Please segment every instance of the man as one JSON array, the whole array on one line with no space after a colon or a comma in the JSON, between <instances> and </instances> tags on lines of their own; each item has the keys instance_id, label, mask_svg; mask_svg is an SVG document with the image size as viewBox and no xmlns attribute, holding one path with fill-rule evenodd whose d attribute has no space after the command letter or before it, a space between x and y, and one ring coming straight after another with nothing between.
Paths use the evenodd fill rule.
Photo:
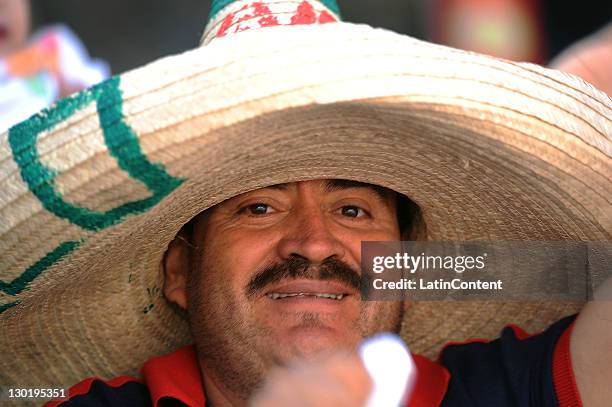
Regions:
<instances>
[{"instance_id":1,"label":"man","mask_svg":"<svg viewBox=\"0 0 612 407\"><path fill-rule=\"evenodd\" d=\"M518 329L505 330L497 342L448 347L439 364L415 355L419 380L410 402L416 405L541 405L567 403L601 404L609 378L610 354L604 351L611 332L602 303L589 303L574 323L570 316L576 305L552 303L412 303L402 317L402 303L358 301L356 285L362 240L392 241L401 238L396 206L399 194L410 198L420 208L405 231L416 240L609 240L610 100L577 79L529 65L517 65L427 44L367 27L339 23L334 1L292 3L216 2L205 35L206 47L133 71L66 100L10 130L0 151L3 165L2 236L2 346L13 349L11 357L0 360L0 381L8 386L49 387L51 383L73 383L93 375L114 380L84 380L69 391L70 403L164 404L213 405L361 404L368 396L368 378L353 351L363 338L380 331L397 331L401 319L413 352L433 355L448 341L495 335L508 321L547 330L532 339ZM142 379L133 377L141 366Z\"/></svg>"},{"instance_id":2,"label":"man","mask_svg":"<svg viewBox=\"0 0 612 407\"><path fill-rule=\"evenodd\" d=\"M286 365L294 359L336 349L355 349L362 339L384 331L399 332L402 314L401 302L373 302L360 300L360 261L361 241L399 240L395 195L389 190L353 182L320 180L284 184L261 189L232 198L199 215L188 238L193 246L177 238L167 252L165 263L166 277L164 291L166 298L187 310L198 351L206 391L214 405L239 405L249 399L272 367Z\"/></svg>"},{"instance_id":3,"label":"man","mask_svg":"<svg viewBox=\"0 0 612 407\"><path fill-rule=\"evenodd\" d=\"M273 367L289 365L293 359L335 349L354 349L362 339L382 331L398 332L403 309L399 302L359 302L359 281L361 241L399 241L400 232L397 222L396 195L388 190L366 184L334 180L317 180L278 185L253 191L230 199L199 215L170 246L165 259L166 277L164 291L166 298L187 310L198 353L198 360L206 392L213 405L239 405L249 399ZM315 365L294 380L279 377L278 389L267 390L274 405L286 405L279 399L283 394L292 398L284 401L295 403L295 388L317 406L331 394L347 405L362 405L368 392L354 390L363 388L364 368L347 354L346 360L320 368ZM593 303L584 311L573 340L576 356L574 364L582 394L589 393L588 387L596 382L593 362L587 349L604 345L603 338L609 338L611 328L596 321L612 312L608 304ZM343 372L333 373L346 365L355 369L344 374L352 379L343 382ZM321 298L316 295L344 296L341 300ZM336 378L329 386L315 386L328 382L329 377ZM601 364L605 376L611 365ZM274 299L275 294L288 296Z\"/></svg>"},{"instance_id":4,"label":"man","mask_svg":"<svg viewBox=\"0 0 612 407\"><path fill-rule=\"evenodd\" d=\"M385 331L399 332L405 304L392 301L363 301L359 290L361 241L394 241L400 239L396 194L386 188L346 180L312 180L270 186L233 197L202 213L184 227L170 245L164 259L164 296L187 312L196 352L188 348L149 362L143 370L148 387L134 379L123 378L121 385L89 380L77 387L67 405L92 405L105 399L113 405L160 403L176 400L195 405L205 402L211 406L332 405L361 406L366 402L372 385L355 349L363 339ZM580 403L579 393L585 405L603 405L606 399L604 382L597 379L598 374L609 378L609 361L594 357L590 349L603 347L610 338L610 327L604 322L611 311L609 303L590 303L573 326L571 317L542 334L526 339L516 332L506 331L502 339L465 350L458 346L446 349L441 366L418 357L417 362L421 376L414 405L436 405L443 397L448 405L467 405L471 393L483 393L475 405L523 405L528 400L543 405ZM195 376L179 390L171 379L174 369ZM576 374L578 392L566 390L560 377ZM500 381L517 382L513 385L500 385ZM571 353L572 364L562 359ZM448 382L449 371L455 376Z\"/></svg>"}]
</instances>

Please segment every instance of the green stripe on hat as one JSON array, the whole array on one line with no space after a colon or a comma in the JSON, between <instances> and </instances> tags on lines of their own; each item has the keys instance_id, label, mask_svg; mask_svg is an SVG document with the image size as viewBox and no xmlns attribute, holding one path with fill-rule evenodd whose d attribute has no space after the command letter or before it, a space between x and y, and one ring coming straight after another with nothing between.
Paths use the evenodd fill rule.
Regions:
<instances>
[{"instance_id":1,"label":"green stripe on hat","mask_svg":"<svg viewBox=\"0 0 612 407\"><path fill-rule=\"evenodd\" d=\"M5 311L19 304L21 302L19 301L15 301L13 302L0 305L0 314L1 314Z\"/></svg>"},{"instance_id":2,"label":"green stripe on hat","mask_svg":"<svg viewBox=\"0 0 612 407\"><path fill-rule=\"evenodd\" d=\"M233 3L242 0L213 0L207 21L207 24L224 8ZM334 13L341 19L340 9L337 4L335 0L314 0L321 3ZM261 1L260 3L265 3L265 1Z\"/></svg>"},{"instance_id":3,"label":"green stripe on hat","mask_svg":"<svg viewBox=\"0 0 612 407\"><path fill-rule=\"evenodd\" d=\"M41 274L41 273L78 247L81 242L77 241L66 241L61 244L24 271L21 275L9 283L0 280L0 290L10 295L16 295L20 293L26 288L28 284ZM12 305L16 305L16 302L0 306L1 307L8 307Z\"/></svg>"},{"instance_id":4,"label":"green stripe on hat","mask_svg":"<svg viewBox=\"0 0 612 407\"><path fill-rule=\"evenodd\" d=\"M12 128L9 132L9 141L14 159L20 169L21 176L30 190L39 200L44 208L55 215L87 230L97 231L121 222L125 216L142 212L153 206L183 182L183 179L170 176L160 163L151 163L143 153L136 134L124 120L119 77L114 77L72 97L61 100L53 107ZM37 148L37 139L39 134L54 127L91 102L95 102L106 145L110 154L117 162L120 168L126 171L130 177L143 183L152 193L151 197L141 200L128 202L105 212L101 212L66 202L56 187L54 180L58 173L44 166L40 160Z\"/></svg>"},{"instance_id":5,"label":"green stripe on hat","mask_svg":"<svg viewBox=\"0 0 612 407\"><path fill-rule=\"evenodd\" d=\"M211 20L224 8L230 4L240 0L213 0L209 13L207 21L207 24Z\"/></svg>"}]
</instances>

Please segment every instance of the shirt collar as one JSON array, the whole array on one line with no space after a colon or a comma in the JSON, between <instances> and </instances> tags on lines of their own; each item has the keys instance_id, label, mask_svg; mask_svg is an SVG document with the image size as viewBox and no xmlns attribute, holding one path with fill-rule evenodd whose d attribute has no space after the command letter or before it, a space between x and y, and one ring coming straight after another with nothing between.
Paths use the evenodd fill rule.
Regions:
<instances>
[{"instance_id":1,"label":"shirt collar","mask_svg":"<svg viewBox=\"0 0 612 407\"><path fill-rule=\"evenodd\" d=\"M141 369L141 373L149 390L154 407L158 407L160 400L167 397L177 399L189 406L205 406L205 396L202 383L203 383L194 346L190 345L181 348L170 354L153 358L146 362ZM446 392L450 378L449 372L441 365L419 355L413 355L418 374L416 384L408 407L439 406Z\"/></svg>"},{"instance_id":2,"label":"shirt collar","mask_svg":"<svg viewBox=\"0 0 612 407\"><path fill-rule=\"evenodd\" d=\"M205 397L202 383L203 383L194 346L190 345L178 349L172 353L163 356L152 358L143 365L141 372L143 378L149 390L152 402L154 407L158 407L160 399L167 397L177 399L189 406L201 406L205 405Z\"/></svg>"},{"instance_id":3,"label":"shirt collar","mask_svg":"<svg viewBox=\"0 0 612 407\"><path fill-rule=\"evenodd\" d=\"M409 407L440 406L447 390L450 379L450 374L446 368L440 364L432 361L420 355L413 355L417 371L417 378L411 398L407 406Z\"/></svg>"}]
</instances>

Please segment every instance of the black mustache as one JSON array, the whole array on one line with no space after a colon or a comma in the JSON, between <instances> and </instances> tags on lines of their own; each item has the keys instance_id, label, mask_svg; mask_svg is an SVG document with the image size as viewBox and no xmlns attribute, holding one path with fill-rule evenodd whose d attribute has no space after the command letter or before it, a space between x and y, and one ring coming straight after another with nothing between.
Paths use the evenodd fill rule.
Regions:
<instances>
[{"instance_id":1,"label":"black mustache","mask_svg":"<svg viewBox=\"0 0 612 407\"><path fill-rule=\"evenodd\" d=\"M253 277L247 285L245 289L247 296L252 297L269 285L280 281L284 279L306 279L330 281L335 281L343 283L357 290L361 287L361 278L360 274L345 263L340 260L333 258L329 258L325 260L318 266L313 266L311 262L307 259L299 256L292 256L285 261L272 265L257 273Z\"/></svg>"}]
</instances>

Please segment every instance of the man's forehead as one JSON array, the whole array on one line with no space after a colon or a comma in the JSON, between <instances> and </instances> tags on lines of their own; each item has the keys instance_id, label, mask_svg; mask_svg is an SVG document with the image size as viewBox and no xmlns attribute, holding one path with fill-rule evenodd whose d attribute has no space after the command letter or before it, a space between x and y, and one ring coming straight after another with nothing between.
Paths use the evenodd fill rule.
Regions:
<instances>
[{"instance_id":1,"label":"man's forehead","mask_svg":"<svg viewBox=\"0 0 612 407\"><path fill-rule=\"evenodd\" d=\"M358 181L341 179L319 179L321 180L301 181L271 185L260 189L264 189L269 188L274 189L285 190L289 189L292 185L296 185L300 182L318 182L322 191L327 192L332 192L347 189L363 189L370 190L378 195L381 199L387 199L395 196L396 192L381 186Z\"/></svg>"}]
</instances>

